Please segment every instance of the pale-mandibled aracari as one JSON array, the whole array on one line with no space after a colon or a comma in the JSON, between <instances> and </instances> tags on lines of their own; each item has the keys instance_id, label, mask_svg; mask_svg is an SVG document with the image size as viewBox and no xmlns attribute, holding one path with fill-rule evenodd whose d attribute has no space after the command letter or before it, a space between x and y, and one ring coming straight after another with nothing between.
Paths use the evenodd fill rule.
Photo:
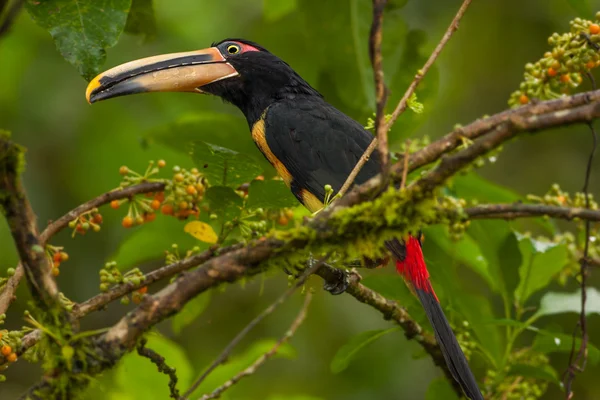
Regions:
<instances>
[{"instance_id":1,"label":"pale-mandibled aracari","mask_svg":"<svg viewBox=\"0 0 600 400\"><path fill-rule=\"evenodd\" d=\"M138 93L160 91L196 92L215 95L238 107L246 117L254 142L283 179L300 202L312 211L322 209L325 196L325 185L331 185L335 193L339 190L363 153L374 137L362 125L338 110L330 104L286 63L256 43L240 39L226 39L204 50L155 56L123 64L100 74L89 83L86 93L87 100L91 103L110 98ZM449 369L467 397L473 400L484 400L467 361L446 318L430 283L419 239L409 235L406 240L390 240L386 245L396 260L396 268L411 285L425 310ZM380 172L379 155L375 151L355 179L356 184L363 183Z\"/></svg>"}]
</instances>

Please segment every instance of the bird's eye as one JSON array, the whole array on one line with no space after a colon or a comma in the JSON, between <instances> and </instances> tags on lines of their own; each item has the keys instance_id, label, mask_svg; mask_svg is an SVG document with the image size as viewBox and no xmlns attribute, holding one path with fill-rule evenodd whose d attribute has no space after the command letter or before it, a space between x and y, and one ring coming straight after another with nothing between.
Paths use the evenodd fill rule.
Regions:
<instances>
[{"instance_id":1,"label":"bird's eye","mask_svg":"<svg viewBox=\"0 0 600 400\"><path fill-rule=\"evenodd\" d=\"M227 47L227 52L232 55L237 54L240 52L240 47L232 44Z\"/></svg>"}]
</instances>

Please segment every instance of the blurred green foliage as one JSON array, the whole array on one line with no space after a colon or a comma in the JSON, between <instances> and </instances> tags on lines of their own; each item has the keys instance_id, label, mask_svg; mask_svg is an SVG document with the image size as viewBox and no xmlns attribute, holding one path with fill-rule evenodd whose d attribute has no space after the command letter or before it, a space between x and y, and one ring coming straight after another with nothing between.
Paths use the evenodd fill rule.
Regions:
<instances>
[{"instance_id":1,"label":"blurred green foliage","mask_svg":"<svg viewBox=\"0 0 600 400\"><path fill-rule=\"evenodd\" d=\"M242 37L257 41L285 60L337 107L364 124L374 111L374 89L366 45L371 15L369 0L327 1L306 0L264 1L223 0L219 2L127 0L109 1L29 0L10 33L0 40L0 128L12 131L14 139L28 148L25 184L41 223L52 219L79 204L118 185L119 165L142 171L149 159L165 159L170 166L217 166L210 176L218 185L205 192L209 204L231 220L240 200L231 188L261 173L268 177L275 174L257 150L238 111L214 98L181 94L154 94L118 99L89 107L84 100L85 80L104 68L149 55L202 48L226 37ZM425 253L435 288L462 343L470 350L472 366L484 389L501 385L492 377L549 384L543 399L563 398L557 379L565 368L580 298L574 277L562 288L555 275L573 263L565 242L539 239L574 227L540 219L526 222L474 221L457 242L442 226L426 227ZM306 323L278 355L256 374L228 391L225 398L291 400L395 398L455 399L447 381L416 344L407 340L371 309L345 296L334 298L318 289ZM454 126L506 108L507 97L519 85L524 65L547 51L547 36L568 30L568 20L600 9L600 1L572 0L474 1L457 33L417 92L424 113L406 112L395 125L389 140L396 151L407 137L441 136ZM554 181L570 192L580 190L590 142L589 131L577 126L520 138L476 171L454 178L443 194L483 202L510 202L524 199L526 193L544 194ZM217 289L194 300L177 317L158 326L147 345L167 358L167 364L176 367L184 390L245 324L286 287L285 279L278 273ZM173 242L184 252L199 243L183 231L184 223L167 217L127 232L119 223L124 211L105 209L102 232L72 239L66 231L54 238L53 244L65 246L71 256L57 279L61 289L73 301L83 301L98 292L98 269L114 259L123 270L138 266L147 271L158 266ZM389 1L384 20L384 69L394 105L426 59L459 6L459 1L397 1ZM167 381L147 359L131 354L94 384L87 399L167 398ZM227 362L207 378L196 394L212 390L263 354L285 330L301 299L299 295L257 328ZM598 340L600 296L593 287L589 292L589 364L585 373L577 377L574 389L579 399L594 399L600 396ZM364 284L399 302L423 325L428 327L424 313L401 279L390 270L364 271ZM278 181L253 181L247 207L290 207L294 200ZM0 397L12 399L40 378L39 366L18 362L6 372L8 380L0 385ZM112 325L130 306L115 304L82 320L83 330ZM15 266L17 258L4 219L0 219L0 272ZM18 329L28 299L24 284L8 314L6 327ZM600 170L595 162L591 187L597 196ZM531 355L532 363L511 353L515 349ZM599 287L598 277L592 277L589 285ZM537 355L548 355L549 363Z\"/></svg>"}]
</instances>

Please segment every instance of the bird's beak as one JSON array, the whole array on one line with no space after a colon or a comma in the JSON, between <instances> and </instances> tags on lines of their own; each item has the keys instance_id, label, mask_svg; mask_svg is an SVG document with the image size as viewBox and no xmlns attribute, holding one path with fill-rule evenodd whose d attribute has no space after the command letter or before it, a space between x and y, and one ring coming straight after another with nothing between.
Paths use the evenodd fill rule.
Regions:
<instances>
[{"instance_id":1,"label":"bird's beak","mask_svg":"<svg viewBox=\"0 0 600 400\"><path fill-rule=\"evenodd\" d=\"M210 83L239 75L235 68L228 63L217 48L213 47L203 50L154 56L126 63L113 68L100 74L89 83L86 92L86 99L90 104L101 100L137 93L161 91L180 92L201 92L201 87Z\"/></svg>"}]
</instances>

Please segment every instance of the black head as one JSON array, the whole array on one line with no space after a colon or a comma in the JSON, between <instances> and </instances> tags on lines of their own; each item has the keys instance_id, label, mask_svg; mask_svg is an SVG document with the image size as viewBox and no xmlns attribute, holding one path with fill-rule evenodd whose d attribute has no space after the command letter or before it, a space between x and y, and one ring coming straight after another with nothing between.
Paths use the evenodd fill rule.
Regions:
<instances>
[{"instance_id":1,"label":"black head","mask_svg":"<svg viewBox=\"0 0 600 400\"><path fill-rule=\"evenodd\" d=\"M137 93L156 91L182 91L213 94L238 107L245 115L250 125L254 123L269 105L278 100L298 96L321 96L286 63L256 43L241 39L226 39L207 49L185 53L179 53L156 56L134 61L118 66L99 75L91 81L87 88L86 97L90 103L114 97Z\"/></svg>"}]
</instances>

